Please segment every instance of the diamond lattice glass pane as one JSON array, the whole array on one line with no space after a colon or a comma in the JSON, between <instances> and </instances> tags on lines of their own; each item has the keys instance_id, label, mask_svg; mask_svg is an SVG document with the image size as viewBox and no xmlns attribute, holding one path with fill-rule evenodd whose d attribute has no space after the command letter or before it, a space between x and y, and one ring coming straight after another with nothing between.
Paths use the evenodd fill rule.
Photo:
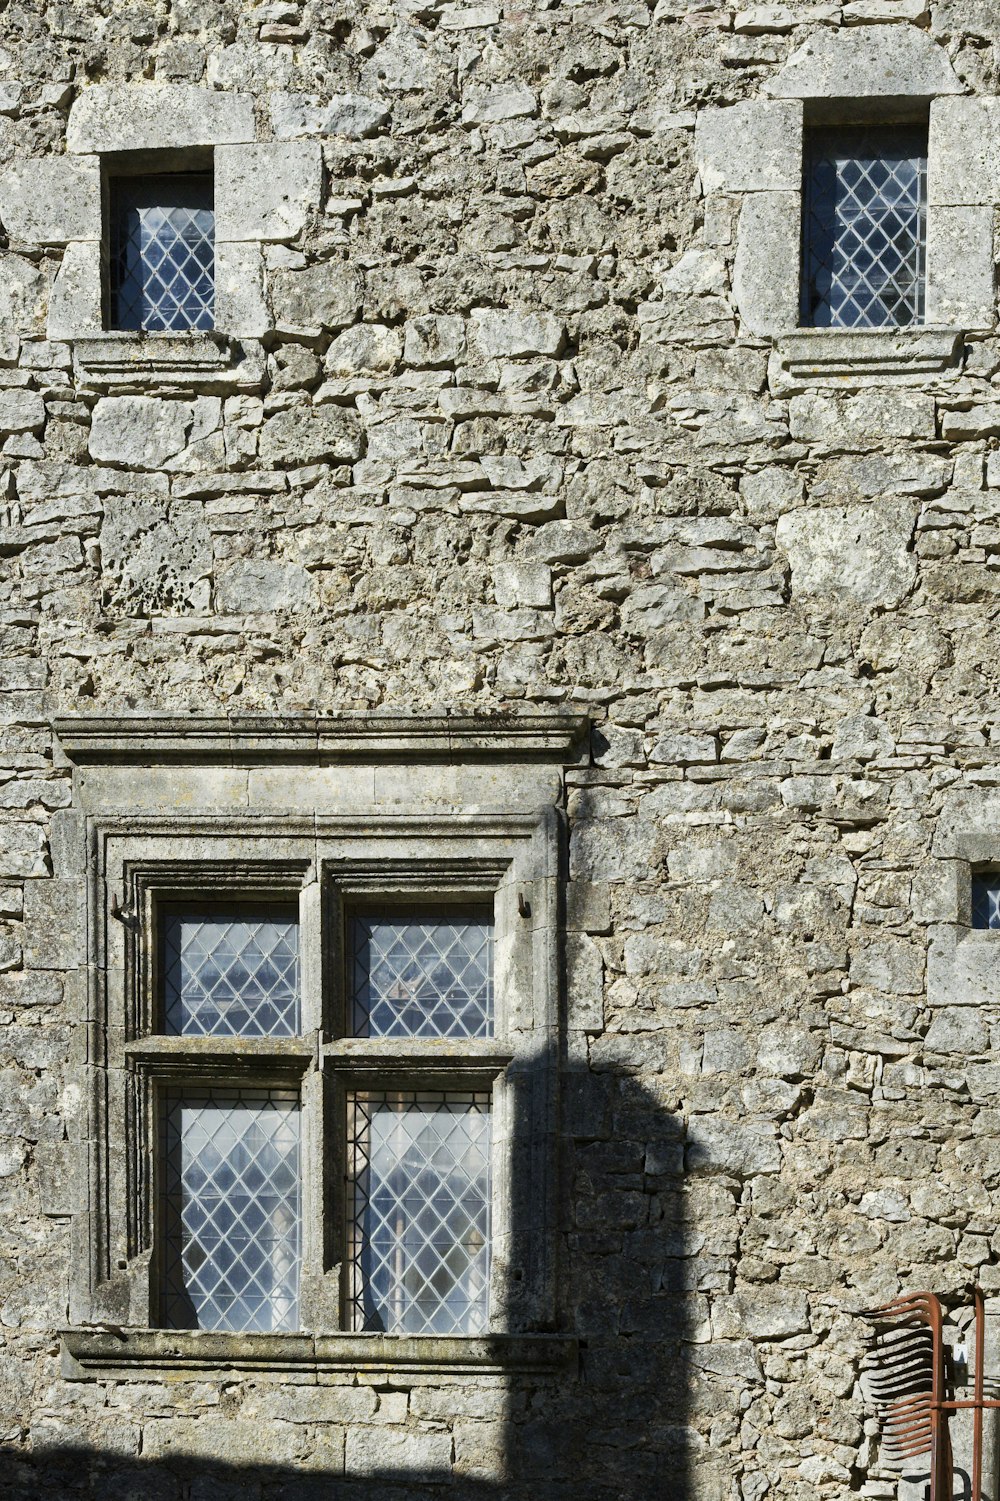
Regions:
<instances>
[{"instance_id":1,"label":"diamond lattice glass pane","mask_svg":"<svg viewBox=\"0 0 1000 1501\"><path fill-rule=\"evenodd\" d=\"M802 321L806 326L864 328L910 325L921 321L924 314L926 219L927 131L916 126L890 129L856 128L814 132L806 153L803 224L804 248Z\"/></svg>"},{"instance_id":2,"label":"diamond lattice glass pane","mask_svg":"<svg viewBox=\"0 0 1000 1501\"><path fill-rule=\"evenodd\" d=\"M349 923L349 959L352 1033L356 1036L387 1037L485 1037L493 1033L493 922L481 917L451 917L444 919L398 916L386 918L355 917Z\"/></svg>"},{"instance_id":3,"label":"diamond lattice glass pane","mask_svg":"<svg viewBox=\"0 0 1000 1501\"><path fill-rule=\"evenodd\" d=\"M488 1328L490 1249L490 1096L485 1093L390 1093L352 1095L349 1100L350 1238L351 1309L354 1328L393 1333L476 1334Z\"/></svg>"},{"instance_id":4,"label":"diamond lattice glass pane","mask_svg":"<svg viewBox=\"0 0 1000 1501\"><path fill-rule=\"evenodd\" d=\"M176 1035L287 1036L300 1031L299 934L296 918L288 913L267 914L251 912L165 914L163 921L165 1017L166 1032Z\"/></svg>"},{"instance_id":5,"label":"diamond lattice glass pane","mask_svg":"<svg viewBox=\"0 0 1000 1501\"><path fill-rule=\"evenodd\" d=\"M298 1295L301 1253L300 1122L298 1098L286 1092L259 1090L217 1090L168 1095L163 1116L163 1185L164 1315L168 1327L242 1331L290 1330L298 1327Z\"/></svg>"},{"instance_id":6,"label":"diamond lattice glass pane","mask_svg":"<svg viewBox=\"0 0 1000 1501\"><path fill-rule=\"evenodd\" d=\"M111 183L110 304L110 326L115 329L157 331L204 330L214 328L214 193L211 173L116 179Z\"/></svg>"},{"instance_id":7,"label":"diamond lattice glass pane","mask_svg":"<svg viewBox=\"0 0 1000 1501\"><path fill-rule=\"evenodd\" d=\"M972 927L979 929L1000 929L1000 872L992 871L974 874L972 878Z\"/></svg>"}]
</instances>

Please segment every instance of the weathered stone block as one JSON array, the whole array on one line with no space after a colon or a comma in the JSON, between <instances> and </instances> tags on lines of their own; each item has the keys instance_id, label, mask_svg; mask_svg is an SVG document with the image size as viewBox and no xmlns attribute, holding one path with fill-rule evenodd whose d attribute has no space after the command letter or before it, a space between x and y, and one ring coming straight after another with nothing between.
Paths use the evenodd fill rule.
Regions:
<instances>
[{"instance_id":1,"label":"weathered stone block","mask_svg":"<svg viewBox=\"0 0 1000 1501\"><path fill-rule=\"evenodd\" d=\"M914 502L885 499L864 505L799 511L779 518L776 530L777 545L786 553L790 566L793 597L808 605L812 599L843 599L855 608L860 603L871 609L897 606L913 586L916 575L916 562L909 550L916 514Z\"/></svg>"},{"instance_id":2,"label":"weathered stone block","mask_svg":"<svg viewBox=\"0 0 1000 1501\"><path fill-rule=\"evenodd\" d=\"M65 157L19 160L10 165L0 179L0 217L10 240L42 244L59 244L74 240L99 240L101 236L101 194L99 162L94 158L76 160Z\"/></svg>"},{"instance_id":3,"label":"weathered stone block","mask_svg":"<svg viewBox=\"0 0 1000 1501\"><path fill-rule=\"evenodd\" d=\"M604 965L600 949L591 936L581 933L567 935L566 944L568 1012L568 1024L571 1029L590 1031L601 1031L604 1025Z\"/></svg>"},{"instance_id":4,"label":"weathered stone block","mask_svg":"<svg viewBox=\"0 0 1000 1501\"><path fill-rule=\"evenodd\" d=\"M67 147L72 152L99 153L254 141L255 133L253 102L249 96L190 85L145 82L137 84L96 84L84 89L71 108L67 130Z\"/></svg>"},{"instance_id":5,"label":"weathered stone block","mask_svg":"<svg viewBox=\"0 0 1000 1501\"><path fill-rule=\"evenodd\" d=\"M867 761L893 755L895 745L893 735L883 720L868 716L856 715L847 717L839 722L835 734L831 753L834 760L852 759L860 761Z\"/></svg>"},{"instance_id":6,"label":"weathered stone block","mask_svg":"<svg viewBox=\"0 0 1000 1501\"><path fill-rule=\"evenodd\" d=\"M144 396L101 397L94 410L89 446L90 456L100 461L142 469L156 469L185 448L194 418L192 403Z\"/></svg>"},{"instance_id":7,"label":"weathered stone block","mask_svg":"<svg viewBox=\"0 0 1000 1501\"><path fill-rule=\"evenodd\" d=\"M215 326L221 331L237 338L261 338L271 329L272 319L267 298L264 260L259 245L252 243L222 242L216 245L215 266Z\"/></svg>"},{"instance_id":8,"label":"weathered stone block","mask_svg":"<svg viewBox=\"0 0 1000 1501\"><path fill-rule=\"evenodd\" d=\"M460 315L424 315L408 320L405 328L403 357L405 364L419 367L442 368L462 363L466 354L465 320Z\"/></svg>"},{"instance_id":9,"label":"weathered stone block","mask_svg":"<svg viewBox=\"0 0 1000 1501\"><path fill-rule=\"evenodd\" d=\"M715 1337L725 1339L751 1338L756 1340L779 1339L806 1332L809 1328L808 1301L806 1293L794 1289L769 1286L742 1286L730 1295L716 1300L713 1310L713 1333Z\"/></svg>"},{"instance_id":10,"label":"weathered stone block","mask_svg":"<svg viewBox=\"0 0 1000 1501\"><path fill-rule=\"evenodd\" d=\"M68 244L51 290L46 329L49 339L56 340L99 334L103 329L101 270L99 244L89 241L75 241Z\"/></svg>"},{"instance_id":11,"label":"weathered stone block","mask_svg":"<svg viewBox=\"0 0 1000 1501\"><path fill-rule=\"evenodd\" d=\"M991 206L997 201L1000 178L1000 100L988 97L945 97L932 99L930 107L927 192L932 218L934 208L940 206Z\"/></svg>"},{"instance_id":12,"label":"weathered stone block","mask_svg":"<svg viewBox=\"0 0 1000 1501\"><path fill-rule=\"evenodd\" d=\"M7 880L20 877L46 876L48 867L46 843L42 826L31 823L6 821L0 825L0 878Z\"/></svg>"},{"instance_id":13,"label":"weathered stone block","mask_svg":"<svg viewBox=\"0 0 1000 1501\"><path fill-rule=\"evenodd\" d=\"M765 84L765 91L773 97L807 99L856 99L872 97L920 97L961 94L965 88L954 71L944 48L925 32L909 26L887 27L873 25L850 30L818 29L790 58L777 75Z\"/></svg>"},{"instance_id":14,"label":"weathered stone block","mask_svg":"<svg viewBox=\"0 0 1000 1501\"><path fill-rule=\"evenodd\" d=\"M354 322L360 309L361 285L358 274L342 263L326 261L300 270L280 270L273 274L271 292L274 315L278 324L297 328L340 329Z\"/></svg>"},{"instance_id":15,"label":"weathered stone block","mask_svg":"<svg viewBox=\"0 0 1000 1501\"><path fill-rule=\"evenodd\" d=\"M933 439L936 435L934 399L926 393L873 388L845 398L810 393L792 397L789 407L791 437L806 442L821 443L834 448L871 447L879 445L887 438L914 438Z\"/></svg>"},{"instance_id":16,"label":"weathered stone block","mask_svg":"<svg viewBox=\"0 0 1000 1501\"><path fill-rule=\"evenodd\" d=\"M85 962L83 919L83 888L79 879L36 881L28 883L25 890L24 909L25 931L25 967L31 969L74 969Z\"/></svg>"},{"instance_id":17,"label":"weathered stone block","mask_svg":"<svg viewBox=\"0 0 1000 1501\"><path fill-rule=\"evenodd\" d=\"M522 606L538 609L549 609L552 604L552 569L545 563L500 563L495 566L493 572L494 592L497 603L503 608L515 608Z\"/></svg>"},{"instance_id":18,"label":"weathered stone block","mask_svg":"<svg viewBox=\"0 0 1000 1501\"><path fill-rule=\"evenodd\" d=\"M681 731L661 736L655 743L650 753L650 761L659 764L696 764L713 763L718 760L718 744L715 736Z\"/></svg>"},{"instance_id":19,"label":"weathered stone block","mask_svg":"<svg viewBox=\"0 0 1000 1501\"><path fill-rule=\"evenodd\" d=\"M941 414L941 434L947 440L961 442L992 437L1000 434L1000 402L987 401L962 409L943 410Z\"/></svg>"},{"instance_id":20,"label":"weathered stone block","mask_svg":"<svg viewBox=\"0 0 1000 1501\"><path fill-rule=\"evenodd\" d=\"M802 175L802 104L798 101L770 101L747 101L722 109L705 109L699 112L695 136L695 148L704 192L800 191Z\"/></svg>"},{"instance_id":21,"label":"weathered stone block","mask_svg":"<svg viewBox=\"0 0 1000 1501\"><path fill-rule=\"evenodd\" d=\"M280 241L294 238L302 231L310 213L319 212L322 182L322 158L319 144L303 140L218 147L214 155L216 232L217 241Z\"/></svg>"},{"instance_id":22,"label":"weathered stone block","mask_svg":"<svg viewBox=\"0 0 1000 1501\"><path fill-rule=\"evenodd\" d=\"M5 434L35 431L41 428L45 420L45 405L42 396L36 392L18 389L0 390L0 432Z\"/></svg>"},{"instance_id":23,"label":"weathered stone block","mask_svg":"<svg viewBox=\"0 0 1000 1501\"><path fill-rule=\"evenodd\" d=\"M395 367L402 354L402 337L398 329L380 324L359 323L344 331L333 340L326 355L325 366L327 374L336 378L371 373L387 373Z\"/></svg>"},{"instance_id":24,"label":"weathered stone block","mask_svg":"<svg viewBox=\"0 0 1000 1501\"><path fill-rule=\"evenodd\" d=\"M922 949L916 945L899 941L872 942L853 956L850 971L852 983L897 995L918 995L923 993L925 961Z\"/></svg>"},{"instance_id":25,"label":"weathered stone block","mask_svg":"<svg viewBox=\"0 0 1000 1501\"><path fill-rule=\"evenodd\" d=\"M40 332L46 304L48 285L46 278L39 268L24 258L8 253L0 252L0 322L7 332L36 334Z\"/></svg>"},{"instance_id":26,"label":"weathered stone block","mask_svg":"<svg viewBox=\"0 0 1000 1501\"><path fill-rule=\"evenodd\" d=\"M561 320L550 314L539 314L480 309L474 309L471 315L472 325L476 342L485 355L492 357L517 359L537 355L557 356L560 352L565 338L565 327Z\"/></svg>"},{"instance_id":27,"label":"weathered stone block","mask_svg":"<svg viewBox=\"0 0 1000 1501\"><path fill-rule=\"evenodd\" d=\"M360 423L355 413L331 404L317 406L295 406L276 414L265 421L260 436L260 456L263 461L277 466L333 460L349 463L360 456L362 439Z\"/></svg>"},{"instance_id":28,"label":"weathered stone block","mask_svg":"<svg viewBox=\"0 0 1000 1501\"><path fill-rule=\"evenodd\" d=\"M332 135L359 141L377 135L390 119L390 109L382 100L355 93L342 93L331 95L323 99L318 96L278 90L271 94L269 104L274 134L279 140L307 136Z\"/></svg>"},{"instance_id":29,"label":"weathered stone block","mask_svg":"<svg viewBox=\"0 0 1000 1501\"><path fill-rule=\"evenodd\" d=\"M408 1471L424 1475L450 1471L452 1455L452 1438L448 1432L424 1432L383 1427L358 1427L348 1430L345 1463L347 1475L395 1475Z\"/></svg>"},{"instance_id":30,"label":"weathered stone block","mask_svg":"<svg viewBox=\"0 0 1000 1501\"><path fill-rule=\"evenodd\" d=\"M733 267L733 297L746 332L758 335L776 335L796 327L799 315L799 266L801 227L801 192L768 191L747 195L740 211L736 256Z\"/></svg>"},{"instance_id":31,"label":"weathered stone block","mask_svg":"<svg viewBox=\"0 0 1000 1501\"><path fill-rule=\"evenodd\" d=\"M513 119L529 117L537 113L538 101L534 91L524 84L469 84L463 93L462 124L489 124Z\"/></svg>"},{"instance_id":32,"label":"weathered stone block","mask_svg":"<svg viewBox=\"0 0 1000 1501\"><path fill-rule=\"evenodd\" d=\"M963 1059L990 1051L990 1027L988 1018L977 1006L956 1006L943 1008L935 1013L925 1038L925 1046L930 1051L960 1055Z\"/></svg>"},{"instance_id":33,"label":"weathered stone block","mask_svg":"<svg viewBox=\"0 0 1000 1501\"><path fill-rule=\"evenodd\" d=\"M224 612L237 615L279 611L296 611L316 607L317 589L315 578L298 564L265 560L259 561L237 560L218 576L215 593L217 607Z\"/></svg>"}]
</instances>

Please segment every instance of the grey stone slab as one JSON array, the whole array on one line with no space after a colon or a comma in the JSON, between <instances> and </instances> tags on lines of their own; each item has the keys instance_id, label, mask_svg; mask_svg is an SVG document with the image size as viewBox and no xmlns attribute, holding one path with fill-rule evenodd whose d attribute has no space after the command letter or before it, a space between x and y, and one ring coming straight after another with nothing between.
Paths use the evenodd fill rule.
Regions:
<instances>
[{"instance_id":1,"label":"grey stone slab","mask_svg":"<svg viewBox=\"0 0 1000 1501\"><path fill-rule=\"evenodd\" d=\"M698 115L695 136L695 151L704 192L801 191L802 171L802 103L796 100L753 100L720 109L703 109Z\"/></svg>"},{"instance_id":2,"label":"grey stone slab","mask_svg":"<svg viewBox=\"0 0 1000 1501\"><path fill-rule=\"evenodd\" d=\"M801 213L801 193L768 191L746 195L740 211L736 257L733 268L733 295L743 328L750 334L776 336L794 329L799 321Z\"/></svg>"},{"instance_id":3,"label":"grey stone slab","mask_svg":"<svg viewBox=\"0 0 1000 1501\"><path fill-rule=\"evenodd\" d=\"M220 146L214 154L216 231L219 242L278 242L299 236L310 215L319 212L322 181L322 157L319 143L302 140Z\"/></svg>"},{"instance_id":4,"label":"grey stone slab","mask_svg":"<svg viewBox=\"0 0 1000 1501\"><path fill-rule=\"evenodd\" d=\"M992 207L957 206L953 207L937 206L929 211L927 231L927 280L926 309L928 321L972 330L993 329L996 323L996 277L993 253L993 238L996 214Z\"/></svg>"},{"instance_id":5,"label":"grey stone slab","mask_svg":"<svg viewBox=\"0 0 1000 1501\"><path fill-rule=\"evenodd\" d=\"M10 240L42 244L57 244L81 240L98 241L102 235L100 165L96 157L74 159L63 157L26 159L12 163L0 179L0 217Z\"/></svg>"},{"instance_id":6,"label":"grey stone slab","mask_svg":"<svg viewBox=\"0 0 1000 1501\"><path fill-rule=\"evenodd\" d=\"M814 31L765 86L766 93L779 98L853 100L876 97L901 98L927 98L964 93L964 86L953 69L945 49L927 33L910 26L871 26L847 29L825 28Z\"/></svg>"},{"instance_id":7,"label":"grey stone slab","mask_svg":"<svg viewBox=\"0 0 1000 1501\"><path fill-rule=\"evenodd\" d=\"M945 97L934 99L930 105L928 152L928 202L933 213L934 206L993 205L1000 201L1000 100L990 97Z\"/></svg>"},{"instance_id":8,"label":"grey stone slab","mask_svg":"<svg viewBox=\"0 0 1000 1501\"><path fill-rule=\"evenodd\" d=\"M214 592L216 607L224 612L235 615L251 615L261 613L307 611L314 608L319 600L316 578L298 563L273 560L237 560L217 572Z\"/></svg>"},{"instance_id":9,"label":"grey stone slab","mask_svg":"<svg viewBox=\"0 0 1000 1501\"><path fill-rule=\"evenodd\" d=\"M60 880L33 881L26 885L24 910L25 930L25 968L46 970L73 969L85 964L83 887L78 877Z\"/></svg>"},{"instance_id":10,"label":"grey stone slab","mask_svg":"<svg viewBox=\"0 0 1000 1501\"><path fill-rule=\"evenodd\" d=\"M265 266L260 246L256 243L232 243L220 241L216 244L215 267L215 325L221 332L237 338L259 339L269 332L273 323L267 295Z\"/></svg>"},{"instance_id":11,"label":"grey stone slab","mask_svg":"<svg viewBox=\"0 0 1000 1501\"><path fill-rule=\"evenodd\" d=\"M53 284L48 306L47 335L52 340L71 339L85 335L97 336L103 331L103 308L100 245L95 241L74 241L67 245Z\"/></svg>"},{"instance_id":12,"label":"grey stone slab","mask_svg":"<svg viewBox=\"0 0 1000 1501\"><path fill-rule=\"evenodd\" d=\"M141 469L158 469L187 446L194 419L193 403L137 395L101 398L94 409L89 446L91 456L98 461L119 464Z\"/></svg>"},{"instance_id":13,"label":"grey stone slab","mask_svg":"<svg viewBox=\"0 0 1000 1501\"><path fill-rule=\"evenodd\" d=\"M67 146L71 152L98 153L135 150L217 145L254 141L256 133L252 98L194 85L144 82L133 84L96 84L82 90L71 110L67 130Z\"/></svg>"},{"instance_id":14,"label":"grey stone slab","mask_svg":"<svg viewBox=\"0 0 1000 1501\"><path fill-rule=\"evenodd\" d=\"M776 542L789 559L793 597L808 605L811 600L842 599L853 607L888 608L899 604L912 588L916 577L916 566L910 547L916 515L915 503L901 499L884 499L855 506L802 510L780 517L776 529Z\"/></svg>"},{"instance_id":15,"label":"grey stone slab","mask_svg":"<svg viewBox=\"0 0 1000 1501\"><path fill-rule=\"evenodd\" d=\"M237 768L193 768L158 766L144 768L139 775L134 769L110 766L96 766L81 769L76 776L76 790L82 806L109 812L133 812L139 809L166 810L185 812L195 809L218 811L244 809L247 805L247 772Z\"/></svg>"},{"instance_id":16,"label":"grey stone slab","mask_svg":"<svg viewBox=\"0 0 1000 1501\"><path fill-rule=\"evenodd\" d=\"M553 315L485 309L473 309L471 316L472 332L477 343L486 356L515 359L538 355L558 356L565 338L565 327L562 321Z\"/></svg>"}]
</instances>

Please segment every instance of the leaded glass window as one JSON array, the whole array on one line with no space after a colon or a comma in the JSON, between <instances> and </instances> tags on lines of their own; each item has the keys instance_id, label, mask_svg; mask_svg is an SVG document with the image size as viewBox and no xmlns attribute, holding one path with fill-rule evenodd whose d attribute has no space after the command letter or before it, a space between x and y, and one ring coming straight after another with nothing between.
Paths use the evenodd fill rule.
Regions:
<instances>
[{"instance_id":1,"label":"leaded glass window","mask_svg":"<svg viewBox=\"0 0 1000 1501\"><path fill-rule=\"evenodd\" d=\"M349 926L349 961L353 1035L376 1037L484 1037L493 1033L493 923L480 916L451 917L403 915L387 917L352 917Z\"/></svg>"},{"instance_id":2,"label":"leaded glass window","mask_svg":"<svg viewBox=\"0 0 1000 1501\"><path fill-rule=\"evenodd\" d=\"M352 1094L348 1106L351 1217L350 1230L350 1300L355 1328L401 1334L477 1334L488 1328L490 1244L490 1096L480 1092L390 1092Z\"/></svg>"},{"instance_id":3,"label":"leaded glass window","mask_svg":"<svg viewBox=\"0 0 1000 1501\"><path fill-rule=\"evenodd\" d=\"M1000 929L1000 871L973 872L972 881L972 927L978 929Z\"/></svg>"},{"instance_id":4,"label":"leaded glass window","mask_svg":"<svg viewBox=\"0 0 1000 1501\"><path fill-rule=\"evenodd\" d=\"M927 173L927 129L919 126L871 127L817 129L807 134L804 171L802 321L805 326L860 329L917 324L923 320L925 290Z\"/></svg>"},{"instance_id":5,"label":"leaded glass window","mask_svg":"<svg viewBox=\"0 0 1000 1501\"><path fill-rule=\"evenodd\" d=\"M297 1096L281 1091L212 1089L168 1093L162 1117L164 1312L168 1327L258 1332L297 1329L301 1253L301 1193L299 1104Z\"/></svg>"},{"instance_id":6,"label":"leaded glass window","mask_svg":"<svg viewBox=\"0 0 1000 1501\"><path fill-rule=\"evenodd\" d=\"M164 997L166 1032L177 1035L289 1036L300 1031L299 990L299 933L295 913L280 911L259 912L237 910L220 913L205 911L164 915Z\"/></svg>"},{"instance_id":7,"label":"leaded glass window","mask_svg":"<svg viewBox=\"0 0 1000 1501\"><path fill-rule=\"evenodd\" d=\"M495 910L468 898L387 906L369 896L346 904L344 957L311 903L278 892L268 901L257 884L244 894L185 898L172 889L155 908L157 995L148 1009L155 1035L133 1043L133 1061L157 1080L149 1117L157 1121L157 1151L151 1193L160 1315L167 1328L260 1332L309 1329L313 1291L338 1262L347 1323L354 1330L403 1334L474 1335L490 1329L491 1212L494 1095L502 1103L509 1044L498 1039L494 990Z\"/></svg>"},{"instance_id":8,"label":"leaded glass window","mask_svg":"<svg viewBox=\"0 0 1000 1501\"><path fill-rule=\"evenodd\" d=\"M215 245L214 187L211 173L177 173L154 176L113 178L109 186L110 222L109 249L109 324L112 329L155 331L210 330L214 325Z\"/></svg>"}]
</instances>

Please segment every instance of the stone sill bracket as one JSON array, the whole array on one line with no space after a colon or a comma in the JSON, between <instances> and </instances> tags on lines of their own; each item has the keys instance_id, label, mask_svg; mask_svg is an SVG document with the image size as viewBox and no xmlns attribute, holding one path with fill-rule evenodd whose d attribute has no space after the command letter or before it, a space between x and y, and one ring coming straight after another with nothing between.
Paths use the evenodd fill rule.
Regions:
<instances>
[{"instance_id":1,"label":"stone sill bracket","mask_svg":"<svg viewBox=\"0 0 1000 1501\"><path fill-rule=\"evenodd\" d=\"M264 355L259 341L246 340L239 342L219 332L187 334L124 332L108 331L99 336L73 340L75 376L87 389L143 392L175 387L205 391L238 391L259 389L264 373Z\"/></svg>"},{"instance_id":2,"label":"stone sill bracket","mask_svg":"<svg viewBox=\"0 0 1000 1501\"><path fill-rule=\"evenodd\" d=\"M926 385L929 378L951 374L960 368L964 350L964 332L957 328L925 327L860 330L819 328L801 329L777 337L772 358L771 385L776 394L789 395L823 387L855 391L871 384Z\"/></svg>"}]
</instances>

